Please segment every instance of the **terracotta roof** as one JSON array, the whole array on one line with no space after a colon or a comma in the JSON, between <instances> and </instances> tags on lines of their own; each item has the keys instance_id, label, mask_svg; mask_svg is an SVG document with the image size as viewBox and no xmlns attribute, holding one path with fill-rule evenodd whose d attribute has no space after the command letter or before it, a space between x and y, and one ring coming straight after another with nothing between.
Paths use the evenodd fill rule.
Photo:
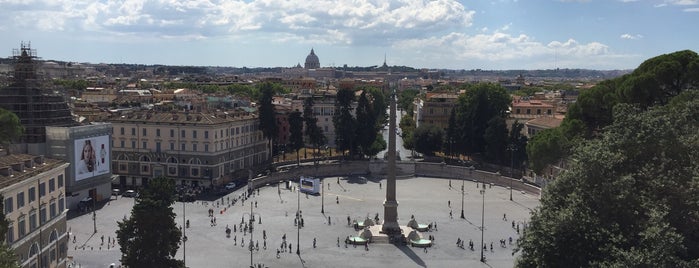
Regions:
<instances>
[{"instance_id":1,"label":"terracotta roof","mask_svg":"<svg viewBox=\"0 0 699 268\"><path fill-rule=\"evenodd\" d=\"M563 119L552 117L539 117L534 119L533 119L526 122L525 124L529 126L533 126L538 127L544 129L554 128L560 126L561 123Z\"/></svg>"}]
</instances>

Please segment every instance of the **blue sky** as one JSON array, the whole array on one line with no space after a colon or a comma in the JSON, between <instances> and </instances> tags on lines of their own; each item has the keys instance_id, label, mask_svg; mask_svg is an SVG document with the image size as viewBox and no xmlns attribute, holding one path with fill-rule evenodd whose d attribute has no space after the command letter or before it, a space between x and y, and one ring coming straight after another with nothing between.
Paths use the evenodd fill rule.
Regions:
<instances>
[{"instance_id":1,"label":"blue sky","mask_svg":"<svg viewBox=\"0 0 699 268\"><path fill-rule=\"evenodd\" d=\"M497 0L493 1L417 0L96 0L0 0L0 57L10 56L13 48L18 48L21 41L29 42L42 58L77 62L223 66L246 67L290 67L302 62L313 47L323 66L369 66L382 64L385 54L389 65L404 65L419 68L482 69L548 69L555 68L632 69L648 58L680 50L688 49L699 52L699 0Z\"/></svg>"}]
</instances>

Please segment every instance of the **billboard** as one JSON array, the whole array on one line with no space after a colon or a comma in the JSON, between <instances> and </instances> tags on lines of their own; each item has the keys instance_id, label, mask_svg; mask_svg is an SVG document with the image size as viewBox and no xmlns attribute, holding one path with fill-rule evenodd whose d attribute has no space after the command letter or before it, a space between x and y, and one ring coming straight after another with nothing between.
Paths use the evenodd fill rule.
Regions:
<instances>
[{"instance_id":1,"label":"billboard","mask_svg":"<svg viewBox=\"0 0 699 268\"><path fill-rule=\"evenodd\" d=\"M110 140L108 135L103 136L93 137L75 140L74 148L75 152L74 167L75 181L83 180L94 176L106 174L110 172Z\"/></svg>"},{"instance_id":2,"label":"billboard","mask_svg":"<svg viewBox=\"0 0 699 268\"><path fill-rule=\"evenodd\" d=\"M316 178L311 177L307 177L301 176L300 179L299 184L299 188L301 192L313 194L319 194L320 182L320 180Z\"/></svg>"}]
</instances>

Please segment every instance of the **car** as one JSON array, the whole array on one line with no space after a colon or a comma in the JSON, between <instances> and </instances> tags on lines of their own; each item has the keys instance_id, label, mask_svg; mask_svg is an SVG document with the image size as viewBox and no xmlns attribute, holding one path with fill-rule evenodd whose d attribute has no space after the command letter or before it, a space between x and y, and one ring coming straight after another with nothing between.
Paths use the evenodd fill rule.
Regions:
<instances>
[{"instance_id":1,"label":"car","mask_svg":"<svg viewBox=\"0 0 699 268\"><path fill-rule=\"evenodd\" d=\"M117 196L121 194L119 189L113 189L112 191L112 195Z\"/></svg>"},{"instance_id":2,"label":"car","mask_svg":"<svg viewBox=\"0 0 699 268\"><path fill-rule=\"evenodd\" d=\"M137 197L138 194L137 193L135 190L129 190L125 191L122 195L124 197Z\"/></svg>"},{"instance_id":3,"label":"car","mask_svg":"<svg viewBox=\"0 0 699 268\"><path fill-rule=\"evenodd\" d=\"M226 189L231 190L235 189L236 185L234 182L231 182L225 185L225 187Z\"/></svg>"}]
</instances>

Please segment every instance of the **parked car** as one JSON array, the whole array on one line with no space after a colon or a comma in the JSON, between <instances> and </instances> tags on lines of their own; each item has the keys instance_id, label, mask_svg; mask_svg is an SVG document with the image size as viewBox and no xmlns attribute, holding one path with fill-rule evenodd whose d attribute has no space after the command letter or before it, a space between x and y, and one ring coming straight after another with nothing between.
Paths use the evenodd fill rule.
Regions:
<instances>
[{"instance_id":1,"label":"parked car","mask_svg":"<svg viewBox=\"0 0 699 268\"><path fill-rule=\"evenodd\" d=\"M231 190L235 189L236 185L234 182L231 182L225 185L225 187L226 189Z\"/></svg>"},{"instance_id":2,"label":"parked car","mask_svg":"<svg viewBox=\"0 0 699 268\"><path fill-rule=\"evenodd\" d=\"M124 197L137 197L138 195L136 191L134 190L129 190L125 191L122 195Z\"/></svg>"}]
</instances>

